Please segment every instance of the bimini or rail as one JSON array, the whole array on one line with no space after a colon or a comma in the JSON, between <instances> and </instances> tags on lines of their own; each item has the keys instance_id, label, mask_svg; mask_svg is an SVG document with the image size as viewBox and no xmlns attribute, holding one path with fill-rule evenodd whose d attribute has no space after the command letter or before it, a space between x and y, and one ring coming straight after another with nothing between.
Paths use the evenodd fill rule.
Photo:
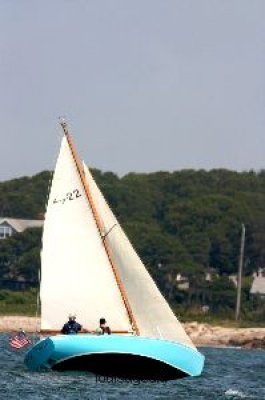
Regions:
<instances>
[{"instance_id":1,"label":"bimini or rail","mask_svg":"<svg viewBox=\"0 0 265 400\"><path fill-rule=\"evenodd\" d=\"M187 376L196 376L200 375L204 364L204 356L195 349L178 343L165 340L133 336L111 335L98 335L80 334L78 335L61 335L49 337L38 342L27 354L25 359L25 363L29 369L36 371L45 368L60 370L85 370L100 375L136 379L163 380L178 379Z\"/></svg>"}]
</instances>

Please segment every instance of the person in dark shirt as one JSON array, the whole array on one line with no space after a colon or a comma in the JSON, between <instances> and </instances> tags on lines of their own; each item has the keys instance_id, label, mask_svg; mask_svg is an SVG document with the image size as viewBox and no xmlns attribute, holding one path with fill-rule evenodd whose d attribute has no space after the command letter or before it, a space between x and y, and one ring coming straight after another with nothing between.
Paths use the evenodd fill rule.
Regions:
<instances>
[{"instance_id":1,"label":"person in dark shirt","mask_svg":"<svg viewBox=\"0 0 265 400\"><path fill-rule=\"evenodd\" d=\"M105 333L109 335L111 334L111 330L109 326L107 325L106 320L105 318L100 318L100 322L99 320L100 324L99 323L100 327L101 334L105 334Z\"/></svg>"},{"instance_id":2,"label":"person in dark shirt","mask_svg":"<svg viewBox=\"0 0 265 400\"><path fill-rule=\"evenodd\" d=\"M76 334L81 331L82 327L77 321L76 323L76 315L71 315L73 314L69 315L69 319L67 323L65 323L61 331L62 334Z\"/></svg>"}]
</instances>

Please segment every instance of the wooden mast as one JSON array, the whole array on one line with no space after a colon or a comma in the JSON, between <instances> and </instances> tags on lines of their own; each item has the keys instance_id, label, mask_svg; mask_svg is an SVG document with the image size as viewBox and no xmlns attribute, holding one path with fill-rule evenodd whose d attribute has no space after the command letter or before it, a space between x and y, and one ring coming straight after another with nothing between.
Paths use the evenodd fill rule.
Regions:
<instances>
[{"instance_id":1,"label":"wooden mast","mask_svg":"<svg viewBox=\"0 0 265 400\"><path fill-rule=\"evenodd\" d=\"M117 266L113 258L112 252L110 247L104 239L105 232L104 231L103 224L99 215L96 208L89 186L85 176L83 168L76 151L71 137L68 130L67 123L61 118L59 122L63 130L72 154L83 186L89 203L97 226L99 232L102 239L102 243L104 247L110 263L118 286L126 309L133 329L138 336L140 334L138 326L129 303L127 294L121 280Z\"/></svg>"}]
</instances>

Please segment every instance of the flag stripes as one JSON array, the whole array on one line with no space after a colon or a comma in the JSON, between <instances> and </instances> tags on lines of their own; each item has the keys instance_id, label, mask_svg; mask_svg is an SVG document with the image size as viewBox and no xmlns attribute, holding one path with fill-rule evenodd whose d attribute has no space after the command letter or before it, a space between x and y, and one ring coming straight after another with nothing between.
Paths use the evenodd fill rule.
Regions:
<instances>
[{"instance_id":1,"label":"flag stripes","mask_svg":"<svg viewBox=\"0 0 265 400\"><path fill-rule=\"evenodd\" d=\"M28 337L24 336L20 337L17 335L15 336L10 338L9 343L12 348L19 349L32 343L30 339Z\"/></svg>"}]
</instances>

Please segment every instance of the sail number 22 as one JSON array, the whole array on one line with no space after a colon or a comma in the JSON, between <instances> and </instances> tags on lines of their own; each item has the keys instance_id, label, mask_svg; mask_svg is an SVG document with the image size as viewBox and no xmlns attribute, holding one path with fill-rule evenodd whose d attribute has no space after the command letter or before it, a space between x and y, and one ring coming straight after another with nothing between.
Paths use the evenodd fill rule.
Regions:
<instances>
[{"instance_id":1,"label":"sail number 22","mask_svg":"<svg viewBox=\"0 0 265 400\"><path fill-rule=\"evenodd\" d=\"M72 192L68 192L63 198L59 199L56 199L56 197L53 201L54 204L59 203L63 204L67 201L71 201L76 199L82 196L79 191L78 189L74 189Z\"/></svg>"}]
</instances>

